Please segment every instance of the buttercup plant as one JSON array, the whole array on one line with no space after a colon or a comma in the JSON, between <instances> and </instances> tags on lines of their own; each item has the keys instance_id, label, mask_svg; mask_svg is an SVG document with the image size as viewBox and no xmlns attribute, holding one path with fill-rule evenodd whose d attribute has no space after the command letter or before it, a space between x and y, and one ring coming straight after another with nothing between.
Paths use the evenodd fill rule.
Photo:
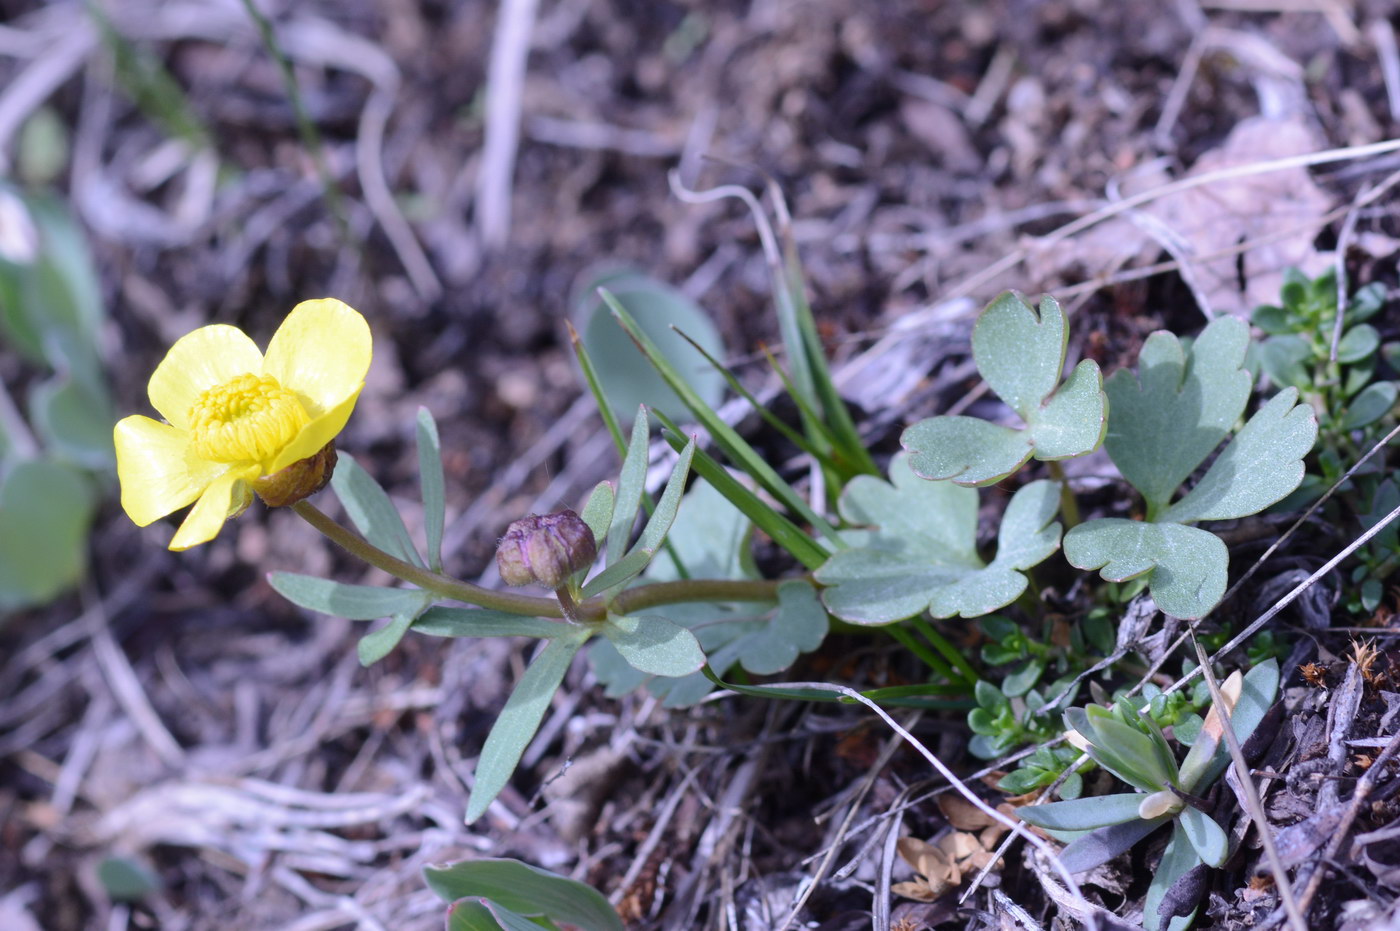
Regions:
<instances>
[{"instance_id":1,"label":"buttercup plant","mask_svg":"<svg viewBox=\"0 0 1400 931\"><path fill-rule=\"evenodd\" d=\"M719 682L747 695L831 701L827 692L749 685L748 676L777 674L823 643L832 616L860 627L882 627L924 661L936 680L867 693L888 702L937 707L950 695L976 698L970 720L982 756L1050 739L1089 662L1082 652L1105 638L1071 633L1073 648L1030 641L1009 618L986 621L985 665L1009 669L995 685L929 619L976 618L1011 605L1034 612L1033 571L1064 544L1070 562L1117 581L1145 573L1162 610L1199 618L1220 599L1227 557L1219 538L1188 524L1256 512L1296 488L1316 425L1289 388L1247 422L1191 491L1173 504L1171 495L1234 428L1252 387L1242 364L1248 335L1237 320L1214 321L1188 350L1171 334L1155 333L1143 350L1140 379L1120 371L1105 386L1095 363L1083 360L1061 381L1068 337L1064 315L1051 297L1036 310L1010 292L982 312L972 333L975 364L1026 427L1009 428L966 417L929 419L910 427L882 479L831 384L804 301L785 273L787 319L803 357L802 384L791 384L806 431L784 433L839 483L825 501L808 501L700 396L612 294L598 296L679 402L710 435L715 454L702 449L666 413L642 406L625 438L580 340L575 349L623 460L617 481L598 483L579 510L524 517L505 530L497 556L503 582L549 593L490 590L444 574L445 480L436 423L424 409L416 422L424 527L420 546L377 481L333 444L361 392L371 355L369 329L361 315L334 299L298 304L263 353L233 326L204 327L178 341L150 379L150 401L166 422L133 415L115 430L123 508L142 527L193 503L170 545L177 550L209 541L258 494L269 506L288 506L329 539L398 580L393 585L360 585L284 572L269 575L273 588L302 608L357 620L389 619L358 644L362 664L378 662L410 632L439 637L531 636L540 643L481 747L465 818L474 822L505 788L575 657L587 645L596 676L611 696L646 686L670 708L694 704ZM1069 720L1098 750L1095 761L1154 795L1162 808L1149 822L1198 820L1162 792L1200 790L1210 783L1193 755L1178 769L1156 723L1124 704L1115 724L1101 724L1099 711L1071 712ZM1111 518L1078 523L1077 506L1057 462L1096 450L1106 439L1110 456L1147 501L1146 521ZM517 875L568 894L559 918L597 904L585 894L516 863L443 893L482 928L551 917L514 906L501 876ZM1031 459L1048 461L1053 477L1019 485L1001 514L994 557L978 549L979 487L1008 478ZM1047 748L1007 779L1007 789L1043 787L1075 761ZM654 503L645 491L653 416L676 454L669 478ZM791 560L774 578L759 572L751 550L760 530ZM329 482L355 529L343 526L306 500ZM1145 775L1114 752L1119 744L1150 751ZM1070 799L1084 790L1079 773L1069 773L1059 796ZM1057 681L1034 688L1053 664ZM1183 712L1164 700L1158 717Z\"/></svg>"}]
</instances>

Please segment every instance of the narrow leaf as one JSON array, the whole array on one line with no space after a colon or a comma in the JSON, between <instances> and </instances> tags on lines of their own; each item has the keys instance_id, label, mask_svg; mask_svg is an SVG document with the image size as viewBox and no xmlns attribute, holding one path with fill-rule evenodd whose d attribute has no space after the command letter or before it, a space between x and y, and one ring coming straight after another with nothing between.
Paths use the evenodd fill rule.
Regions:
<instances>
[{"instance_id":1,"label":"narrow leaf","mask_svg":"<svg viewBox=\"0 0 1400 931\"><path fill-rule=\"evenodd\" d=\"M522 914L543 915L576 925L586 931L623 931L623 925L618 915L598 891L584 884L511 859L482 859L454 863L446 866L425 868L424 873L429 888L446 902L471 897L485 897Z\"/></svg>"},{"instance_id":2,"label":"narrow leaf","mask_svg":"<svg viewBox=\"0 0 1400 931\"><path fill-rule=\"evenodd\" d=\"M638 409L634 422L627 454L623 462L610 527L607 536L607 562L611 564L621 559L625 555L644 491L648 460L648 445L649 427L646 410L643 406Z\"/></svg>"},{"instance_id":3,"label":"narrow leaf","mask_svg":"<svg viewBox=\"0 0 1400 931\"><path fill-rule=\"evenodd\" d=\"M424 519L429 567L435 571L442 570L441 546L445 519L445 480L439 434L436 422L427 407L420 407L417 416L417 443L422 497L424 506Z\"/></svg>"},{"instance_id":4,"label":"narrow leaf","mask_svg":"<svg viewBox=\"0 0 1400 931\"><path fill-rule=\"evenodd\" d=\"M1154 874L1144 901L1144 928L1148 931L1183 931L1190 926L1194 915L1164 920L1159 912L1159 908L1169 890L1184 876L1202 862L1185 836L1182 824L1179 820L1174 823L1173 835Z\"/></svg>"},{"instance_id":5,"label":"narrow leaf","mask_svg":"<svg viewBox=\"0 0 1400 931\"><path fill-rule=\"evenodd\" d=\"M1123 793L1036 805L1027 805L1017 808L1015 812L1023 821L1040 827L1059 830L1088 830L1134 820L1138 818L1138 808L1143 798L1141 793Z\"/></svg>"},{"instance_id":6,"label":"narrow leaf","mask_svg":"<svg viewBox=\"0 0 1400 931\"><path fill-rule=\"evenodd\" d=\"M426 610L411 625L415 631L426 635L451 638L468 637L523 636L545 639L569 635L576 629L564 622L517 615L486 609L435 606Z\"/></svg>"},{"instance_id":7,"label":"narrow leaf","mask_svg":"<svg viewBox=\"0 0 1400 931\"><path fill-rule=\"evenodd\" d=\"M362 636L357 645L357 654L362 667L368 667L383 659L396 648L413 623L414 615L410 613L402 613L394 616L388 624Z\"/></svg>"},{"instance_id":8,"label":"narrow leaf","mask_svg":"<svg viewBox=\"0 0 1400 931\"><path fill-rule=\"evenodd\" d=\"M366 540L382 550L420 567L424 564L397 510L384 490L349 454L340 453L331 484L349 516Z\"/></svg>"},{"instance_id":9,"label":"narrow leaf","mask_svg":"<svg viewBox=\"0 0 1400 931\"><path fill-rule=\"evenodd\" d=\"M508 782L525 750L537 731L544 715L572 660L587 637L587 632L549 640L526 670L514 689L490 731L476 766L476 780L469 797L465 820L469 825L479 818Z\"/></svg>"},{"instance_id":10,"label":"narrow leaf","mask_svg":"<svg viewBox=\"0 0 1400 931\"><path fill-rule=\"evenodd\" d=\"M604 539L611 521L614 508L614 491L610 482L603 481L596 486L590 494L581 513L581 518L594 534L595 541Z\"/></svg>"},{"instance_id":11,"label":"narrow leaf","mask_svg":"<svg viewBox=\"0 0 1400 931\"><path fill-rule=\"evenodd\" d=\"M1136 819L1097 829L1071 842L1060 854L1060 861L1070 873L1081 873L1094 869L1125 852L1169 819L1163 818L1150 821Z\"/></svg>"},{"instance_id":12,"label":"narrow leaf","mask_svg":"<svg viewBox=\"0 0 1400 931\"><path fill-rule=\"evenodd\" d=\"M307 575L278 571L268 574L268 580L273 589L293 603L306 609L351 620L372 620L399 614L415 614L434 598L423 590L349 584Z\"/></svg>"}]
</instances>

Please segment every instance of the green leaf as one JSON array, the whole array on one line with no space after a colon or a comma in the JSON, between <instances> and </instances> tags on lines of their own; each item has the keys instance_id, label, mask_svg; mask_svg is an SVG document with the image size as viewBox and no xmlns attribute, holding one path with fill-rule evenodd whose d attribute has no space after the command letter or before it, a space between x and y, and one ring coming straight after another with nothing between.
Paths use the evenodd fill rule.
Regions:
<instances>
[{"instance_id":1,"label":"green leaf","mask_svg":"<svg viewBox=\"0 0 1400 931\"><path fill-rule=\"evenodd\" d=\"M524 636L544 639L572 636L577 629L565 622L518 615L486 609L435 606L429 608L413 622L412 629L425 635L452 638L467 637Z\"/></svg>"},{"instance_id":2,"label":"green leaf","mask_svg":"<svg viewBox=\"0 0 1400 931\"><path fill-rule=\"evenodd\" d=\"M722 494L725 499L731 502L759 528L809 570L813 570L825 563L828 553L805 532L737 479L712 456L703 450L698 450L693 465L697 475ZM675 425L662 415L658 414L666 429L666 439L677 452L688 442Z\"/></svg>"},{"instance_id":3,"label":"green leaf","mask_svg":"<svg viewBox=\"0 0 1400 931\"><path fill-rule=\"evenodd\" d=\"M754 479L759 485L837 545L841 545L835 531L826 520L811 507L795 489L727 423L690 386L683 377L657 349L646 334L608 292L602 291L602 296L612 309L618 320L633 338L662 376L681 398L700 424L708 431L714 444L732 463ZM658 417L664 417L664 412L657 410Z\"/></svg>"},{"instance_id":4,"label":"green leaf","mask_svg":"<svg viewBox=\"0 0 1400 931\"><path fill-rule=\"evenodd\" d=\"M371 620L403 613L415 614L433 600L433 594L420 590L349 584L307 575L279 571L268 574L268 580L273 589L298 606L314 611L353 620Z\"/></svg>"},{"instance_id":5,"label":"green leaf","mask_svg":"<svg viewBox=\"0 0 1400 931\"><path fill-rule=\"evenodd\" d=\"M1037 805L1022 806L1016 809L1016 815L1028 823L1040 827L1061 830L1088 830L1138 819L1138 808L1144 796L1139 793L1122 793Z\"/></svg>"},{"instance_id":6,"label":"green leaf","mask_svg":"<svg viewBox=\"0 0 1400 931\"><path fill-rule=\"evenodd\" d=\"M1277 388L1294 387L1304 390L1311 386L1312 378L1307 366L1312 354L1307 341L1300 335L1287 335L1268 338L1258 345L1257 355L1260 367Z\"/></svg>"},{"instance_id":7,"label":"green leaf","mask_svg":"<svg viewBox=\"0 0 1400 931\"><path fill-rule=\"evenodd\" d=\"M448 906L446 926L447 931L502 931L502 927L488 907L484 904L484 900L463 899Z\"/></svg>"},{"instance_id":8,"label":"green leaf","mask_svg":"<svg viewBox=\"0 0 1400 931\"><path fill-rule=\"evenodd\" d=\"M1249 338L1247 325L1234 317L1218 317L1209 324L1186 353L1176 335L1161 330L1150 335L1140 353L1138 375L1124 369L1114 373L1106 382L1111 413L1105 448L1123 476L1145 496L1150 516L1165 508L1174 492L1227 435L1243 412L1251 390L1251 378L1243 366Z\"/></svg>"},{"instance_id":9,"label":"green leaf","mask_svg":"<svg viewBox=\"0 0 1400 931\"><path fill-rule=\"evenodd\" d=\"M161 890L162 884L160 877L147 864L128 856L108 856L98 864L97 876L104 889L113 900L123 902L136 902Z\"/></svg>"},{"instance_id":10,"label":"green leaf","mask_svg":"<svg viewBox=\"0 0 1400 931\"><path fill-rule=\"evenodd\" d=\"M1277 660L1271 659L1255 666L1244 675L1241 695L1230 715L1231 727L1241 745L1253 734L1272 705L1278 693L1280 675ZM1229 765L1230 759L1226 743L1201 732L1180 766L1180 785L1183 790L1195 794L1203 794L1220 776Z\"/></svg>"},{"instance_id":11,"label":"green leaf","mask_svg":"<svg viewBox=\"0 0 1400 931\"><path fill-rule=\"evenodd\" d=\"M888 624L929 610L935 617L980 616L1013 602L1025 589L1028 581L1021 571L1040 563L1059 547L1060 525L1053 521L1058 506L1059 484L1042 480L1020 488L1007 507L999 536L998 553L990 565L984 565L976 550L977 492L961 486L922 480L910 469L911 456L899 455L890 464L891 483L859 475L847 486L839 505L847 523L878 528L846 532L853 548L834 554L815 576L826 587L822 600L834 615L858 624Z\"/></svg>"},{"instance_id":12,"label":"green leaf","mask_svg":"<svg viewBox=\"0 0 1400 931\"><path fill-rule=\"evenodd\" d=\"M599 892L584 884L511 859L483 859L458 862L440 867L427 867L424 873L429 888L442 899L449 902L472 897L487 898L521 914L542 915L577 926L584 931L624 931L623 923L606 899Z\"/></svg>"},{"instance_id":13,"label":"green leaf","mask_svg":"<svg viewBox=\"0 0 1400 931\"><path fill-rule=\"evenodd\" d=\"M420 407L417 416L417 442L421 490L424 507L424 519L429 567L435 571L442 571L441 547L445 517L445 481L439 434L436 422L431 413L426 407Z\"/></svg>"},{"instance_id":14,"label":"green leaf","mask_svg":"<svg viewBox=\"0 0 1400 931\"><path fill-rule=\"evenodd\" d=\"M644 407L639 407L635 416L627 453L622 464L612 517L606 539L607 547L606 559L609 566L621 560L627 552L627 548L644 493L648 459L649 422Z\"/></svg>"},{"instance_id":15,"label":"green leaf","mask_svg":"<svg viewBox=\"0 0 1400 931\"><path fill-rule=\"evenodd\" d=\"M1195 850L1201 861L1210 866L1217 868L1222 866L1228 853L1228 840L1223 830L1214 820L1204 813L1188 805L1177 816L1184 835Z\"/></svg>"},{"instance_id":16,"label":"green leaf","mask_svg":"<svg viewBox=\"0 0 1400 931\"><path fill-rule=\"evenodd\" d=\"M723 675L737 663L753 674L772 674L790 666L800 653L819 648L828 628L828 617L811 585L799 579L781 583L777 602L693 603L669 605L655 612L693 631L716 674ZM693 577L716 579L749 579L758 577L748 553L752 530L749 520L708 482L696 482L683 499L668 540ZM649 679L632 668L608 642L598 640L588 653L596 676L611 698L625 694L643 685L668 708L685 707L701 700L713 687L701 672L677 678L658 676ZM644 577L650 581L668 581L681 578L672 560L661 554L647 569Z\"/></svg>"},{"instance_id":17,"label":"green leaf","mask_svg":"<svg viewBox=\"0 0 1400 931\"><path fill-rule=\"evenodd\" d=\"M340 453L331 484L347 513L366 540L388 553L420 567L424 564L397 510L384 490L349 454Z\"/></svg>"},{"instance_id":18,"label":"green leaf","mask_svg":"<svg viewBox=\"0 0 1400 931\"><path fill-rule=\"evenodd\" d=\"M1099 569L1101 577L1108 581L1122 582L1151 572L1151 593L1159 608L1175 618L1194 619L1204 616L1218 603L1227 586L1228 551L1221 539L1206 531L1180 524L1143 522L1110 518L1090 521L1072 528L1064 537L1065 558L1073 565L1084 570Z\"/></svg>"},{"instance_id":19,"label":"green leaf","mask_svg":"<svg viewBox=\"0 0 1400 931\"><path fill-rule=\"evenodd\" d=\"M1251 316L1252 323L1265 333L1271 335L1282 335L1292 332L1292 326L1287 312L1281 307L1270 305L1262 305L1255 308Z\"/></svg>"},{"instance_id":20,"label":"green leaf","mask_svg":"<svg viewBox=\"0 0 1400 931\"><path fill-rule=\"evenodd\" d=\"M710 406L716 406L723 398L725 379L698 356L687 341L687 336L712 356L722 357L725 351L718 331L703 310L678 290L632 271L595 277L580 289L575 315L579 323L583 343L595 367L597 377L612 409L620 414L643 404L663 410L672 416L683 416L685 405L634 344L597 292L604 286L652 341L660 355L679 371L696 393Z\"/></svg>"},{"instance_id":21,"label":"green leaf","mask_svg":"<svg viewBox=\"0 0 1400 931\"><path fill-rule=\"evenodd\" d=\"M53 460L30 460L15 465L0 483L0 611L45 603L79 580L85 567L88 531L95 505L93 491L83 474L73 467Z\"/></svg>"},{"instance_id":22,"label":"green leaf","mask_svg":"<svg viewBox=\"0 0 1400 931\"><path fill-rule=\"evenodd\" d=\"M1297 389L1288 388L1278 394L1254 415L1225 448L1193 490L1162 514L1161 520L1180 523L1237 518L1256 513L1282 499L1299 486L1304 473L1303 457L1313 448L1317 434L1316 416L1310 406L1297 403Z\"/></svg>"},{"instance_id":23,"label":"green leaf","mask_svg":"<svg viewBox=\"0 0 1400 931\"><path fill-rule=\"evenodd\" d=\"M1173 836L1162 856L1144 901L1144 928L1148 931L1183 931L1190 926L1195 913L1184 918L1174 918L1169 922L1163 922L1159 914L1159 908L1168 890L1185 874L1202 862L1186 836L1182 821L1178 819L1174 825Z\"/></svg>"},{"instance_id":24,"label":"green leaf","mask_svg":"<svg viewBox=\"0 0 1400 931\"><path fill-rule=\"evenodd\" d=\"M475 781L468 802L465 820L469 825L479 818L508 782L525 750L537 731L544 715L573 658L589 635L589 631L570 628L567 634L548 641L519 680L489 733L476 766Z\"/></svg>"},{"instance_id":25,"label":"green leaf","mask_svg":"<svg viewBox=\"0 0 1400 931\"><path fill-rule=\"evenodd\" d=\"M705 663L705 655L694 635L688 630L658 615L641 616L610 616L602 625L600 631L613 645L627 662L637 670L650 675L681 677L698 671Z\"/></svg>"},{"instance_id":26,"label":"green leaf","mask_svg":"<svg viewBox=\"0 0 1400 931\"><path fill-rule=\"evenodd\" d=\"M1087 872L1120 855L1169 820L1170 815L1152 820L1134 819L1094 830L1070 842L1060 854L1061 864L1072 873Z\"/></svg>"},{"instance_id":27,"label":"green leaf","mask_svg":"<svg viewBox=\"0 0 1400 931\"><path fill-rule=\"evenodd\" d=\"M382 660L397 647L412 625L416 616L410 612L393 615L389 623L362 636L357 644L357 656L362 667L368 667Z\"/></svg>"},{"instance_id":28,"label":"green leaf","mask_svg":"<svg viewBox=\"0 0 1400 931\"><path fill-rule=\"evenodd\" d=\"M1379 332L1370 324L1359 324L1346 331L1337 347L1337 361L1343 364L1352 364L1368 357L1376 351L1380 343Z\"/></svg>"},{"instance_id":29,"label":"green leaf","mask_svg":"<svg viewBox=\"0 0 1400 931\"><path fill-rule=\"evenodd\" d=\"M1022 431L967 417L934 417L907 428L900 441L911 453L910 464L915 473L931 480L951 479L959 485L989 485L1011 474L1030 458L1056 460L1089 453L1103 441L1107 418L1106 400L1098 365L1090 360L1082 361L1056 390L1064 364L1068 333L1063 313L1055 300L1047 296L1041 302L1039 316L1017 293L1005 292L983 310L974 328L972 341L975 364L993 391L1018 413L1027 426Z\"/></svg>"},{"instance_id":30,"label":"green leaf","mask_svg":"<svg viewBox=\"0 0 1400 931\"><path fill-rule=\"evenodd\" d=\"M693 438L681 452L661 496L636 545L626 555L589 581L582 590L585 597L617 590L645 569L662 545L678 510L685 484L695 452L695 444Z\"/></svg>"},{"instance_id":31,"label":"green leaf","mask_svg":"<svg viewBox=\"0 0 1400 931\"><path fill-rule=\"evenodd\" d=\"M48 449L69 461L93 470L107 470L114 464L112 428L113 419L108 397L99 396L76 380L64 377L55 377L36 386L30 391L29 402L32 422Z\"/></svg>"},{"instance_id":32,"label":"green leaf","mask_svg":"<svg viewBox=\"0 0 1400 931\"><path fill-rule=\"evenodd\" d=\"M1383 381L1370 384L1350 401L1339 425L1342 430L1352 430L1366 426L1382 418L1392 410L1396 402L1398 393L1396 383L1391 381Z\"/></svg>"},{"instance_id":33,"label":"green leaf","mask_svg":"<svg viewBox=\"0 0 1400 931\"><path fill-rule=\"evenodd\" d=\"M590 494L581 513L581 518L594 534L595 542L604 540L611 521L614 508L614 491L610 482L603 481L596 486Z\"/></svg>"}]
</instances>

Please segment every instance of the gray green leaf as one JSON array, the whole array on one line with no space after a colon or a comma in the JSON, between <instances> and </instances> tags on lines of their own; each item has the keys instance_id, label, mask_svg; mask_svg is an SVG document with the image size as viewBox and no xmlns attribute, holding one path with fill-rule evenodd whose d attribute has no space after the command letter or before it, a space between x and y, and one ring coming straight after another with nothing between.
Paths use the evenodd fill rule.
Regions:
<instances>
[{"instance_id":1,"label":"gray green leaf","mask_svg":"<svg viewBox=\"0 0 1400 931\"><path fill-rule=\"evenodd\" d=\"M1207 531L1174 523L1154 523L1109 518L1090 521L1072 528L1064 537L1065 558L1073 565L1084 570L1100 570L1101 578L1118 583L1151 572L1151 593L1159 608L1172 616L1188 619L1201 618L1218 603L1225 591L1228 569L1228 550L1220 539Z\"/></svg>"},{"instance_id":2,"label":"gray green leaf","mask_svg":"<svg viewBox=\"0 0 1400 931\"><path fill-rule=\"evenodd\" d=\"M420 567L425 565L400 516L385 490L349 454L340 453L331 484L347 513L366 540L390 554Z\"/></svg>"},{"instance_id":3,"label":"gray green leaf","mask_svg":"<svg viewBox=\"0 0 1400 931\"><path fill-rule=\"evenodd\" d=\"M443 569L441 547L445 518L445 479L441 453L441 446L437 424L430 411L424 407L420 407L417 414L417 443L421 490L424 508L425 533L429 566L434 572Z\"/></svg>"},{"instance_id":4,"label":"gray green leaf","mask_svg":"<svg viewBox=\"0 0 1400 931\"><path fill-rule=\"evenodd\" d=\"M492 727L477 763L474 784L468 802L465 820L469 825L479 818L508 782L525 750L537 731L544 715L572 660L588 636L588 631L573 629L568 635L549 640L525 671Z\"/></svg>"},{"instance_id":5,"label":"gray green leaf","mask_svg":"<svg viewBox=\"0 0 1400 931\"><path fill-rule=\"evenodd\" d=\"M968 417L935 417L913 424L900 439L911 454L910 464L916 474L933 480L950 479L961 485L979 486L994 483L1014 472L1032 456L1047 461L1085 454L1102 443L1107 419L1107 404L1098 365L1089 359L1081 362L1057 391L1068 337L1063 312L1052 297L1042 299L1039 317L1021 296L1008 291L989 304L979 317L972 336L974 361L988 384L1027 424L1023 431Z\"/></svg>"},{"instance_id":6,"label":"gray green leaf","mask_svg":"<svg viewBox=\"0 0 1400 931\"><path fill-rule=\"evenodd\" d=\"M1218 456L1199 483L1182 499L1166 510L1161 519L1179 523L1237 518L1256 513L1280 500L1297 488L1304 474L1303 458L1313 447L1317 434L1316 416L1310 406L1297 403L1298 390L1290 387L1280 392L1253 416Z\"/></svg>"},{"instance_id":7,"label":"gray green leaf","mask_svg":"<svg viewBox=\"0 0 1400 931\"><path fill-rule=\"evenodd\" d=\"M1243 367L1249 337L1247 325L1234 317L1218 317L1200 334L1187 354L1176 336L1163 330L1152 334L1141 349L1137 376L1125 369L1114 373L1106 382L1111 413L1105 447L1120 472L1147 500L1150 515L1165 507L1178 487L1229 433L1243 411L1251 390L1251 377Z\"/></svg>"},{"instance_id":8,"label":"gray green leaf","mask_svg":"<svg viewBox=\"0 0 1400 931\"><path fill-rule=\"evenodd\" d=\"M93 491L81 472L66 464L50 460L30 460L15 465L0 483L0 611L47 602L80 579L86 564L87 534L95 505Z\"/></svg>"},{"instance_id":9,"label":"gray green leaf","mask_svg":"<svg viewBox=\"0 0 1400 931\"><path fill-rule=\"evenodd\" d=\"M841 513L852 524L876 525L874 530L858 530L847 535L853 547L833 555L815 576L826 587L822 599L832 614L858 624L887 624L928 611L937 617L977 616L1007 605L1024 591L1028 581L1020 571L1037 564L1058 548L1060 525L1052 521L1058 506L1059 484L1042 480L1020 488L1007 508L999 538L998 556L985 566L976 551L976 492L956 485L924 481L910 469L910 456L900 455L891 462L889 483L862 475L851 482L841 499Z\"/></svg>"},{"instance_id":10,"label":"gray green leaf","mask_svg":"<svg viewBox=\"0 0 1400 931\"><path fill-rule=\"evenodd\" d=\"M705 655L694 635L688 630L659 615L641 616L610 616L602 625L600 631L613 645L624 659L634 668L646 674L673 677L681 677L698 671L705 663Z\"/></svg>"},{"instance_id":11,"label":"gray green leaf","mask_svg":"<svg viewBox=\"0 0 1400 931\"><path fill-rule=\"evenodd\" d=\"M623 931L623 923L602 894L587 885L513 859L480 859L462 861L444 866L425 868L424 873L429 888L442 899L449 902L475 897L487 898L517 912L528 915L543 915L575 925L587 931Z\"/></svg>"},{"instance_id":12,"label":"gray green leaf","mask_svg":"<svg viewBox=\"0 0 1400 931\"><path fill-rule=\"evenodd\" d=\"M268 575L268 580L274 590L298 606L314 611L351 620L372 620L399 614L415 615L434 599L431 593L420 590L349 584L312 576L287 572L273 572Z\"/></svg>"}]
</instances>

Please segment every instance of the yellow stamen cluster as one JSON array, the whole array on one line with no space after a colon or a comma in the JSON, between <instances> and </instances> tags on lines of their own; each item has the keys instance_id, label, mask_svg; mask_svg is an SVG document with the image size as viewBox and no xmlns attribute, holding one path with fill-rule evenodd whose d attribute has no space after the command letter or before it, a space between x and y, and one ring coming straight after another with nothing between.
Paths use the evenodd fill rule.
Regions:
<instances>
[{"instance_id":1,"label":"yellow stamen cluster","mask_svg":"<svg viewBox=\"0 0 1400 931\"><path fill-rule=\"evenodd\" d=\"M269 375L242 374L225 383L203 391L190 408L189 416L192 450L199 458L210 461L232 463L265 461L276 455L310 422L310 417L298 397Z\"/></svg>"}]
</instances>

